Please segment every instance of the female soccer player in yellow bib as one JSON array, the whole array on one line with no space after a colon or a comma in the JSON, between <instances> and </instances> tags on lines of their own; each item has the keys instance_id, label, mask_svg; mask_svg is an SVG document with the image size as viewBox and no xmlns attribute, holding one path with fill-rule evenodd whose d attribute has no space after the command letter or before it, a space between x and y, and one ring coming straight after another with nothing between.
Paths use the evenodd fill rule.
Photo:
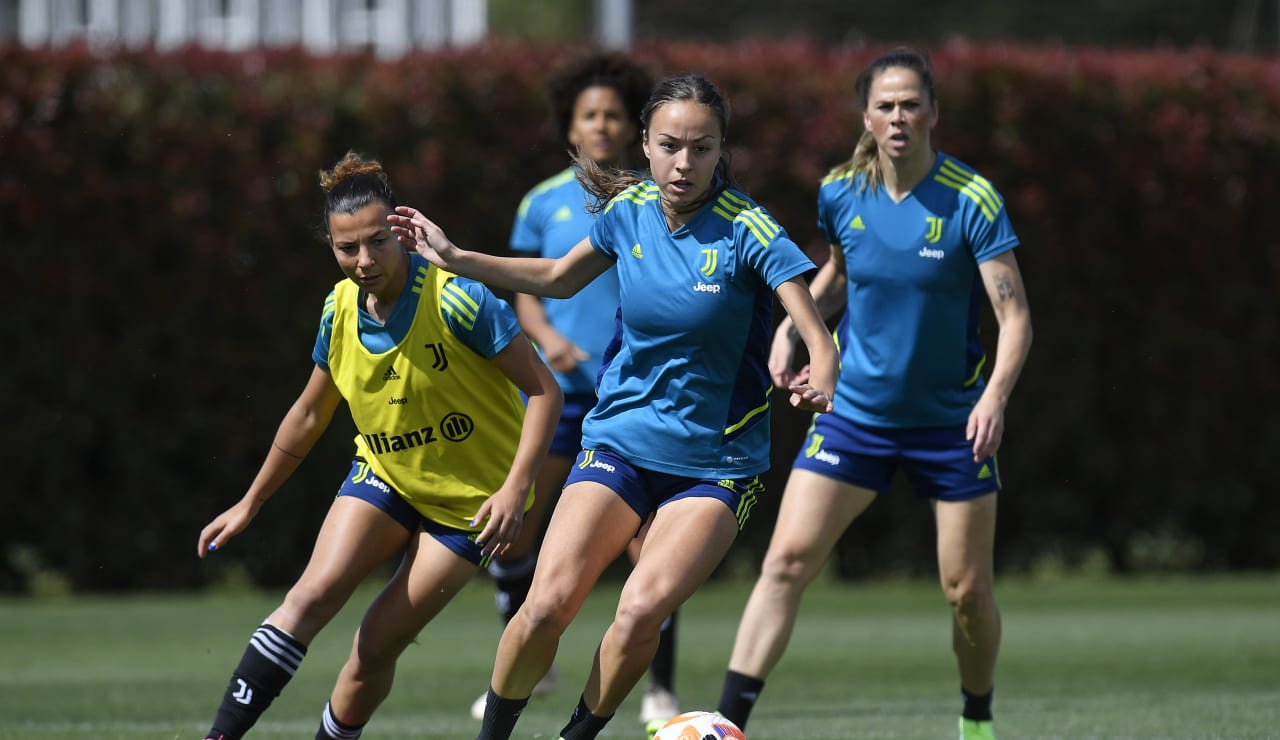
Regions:
<instances>
[{"instance_id":1,"label":"female soccer player in yellow bib","mask_svg":"<svg viewBox=\"0 0 1280 740\"><path fill-rule=\"evenodd\" d=\"M373 570L391 557L401 557L401 565L368 609L321 720L317 738L356 738L390 690L398 657L424 627L493 555L503 552L518 536L536 474L548 448L562 407L562 392L518 326L514 312L482 285L434 267L419 255L407 253L392 234L386 218L398 204L380 164L350 153L320 178L327 195L323 220L326 237L345 276L324 301L310 381L283 420L260 471L243 498L204 528L197 543L200 557L221 549L247 526L265 502L295 470L325 430L340 402L346 400L358 431L354 460L321 528L310 562L283 602L254 633L230 680L208 738L228 740L242 737L294 675L311 642Z\"/></svg>"}]
</instances>

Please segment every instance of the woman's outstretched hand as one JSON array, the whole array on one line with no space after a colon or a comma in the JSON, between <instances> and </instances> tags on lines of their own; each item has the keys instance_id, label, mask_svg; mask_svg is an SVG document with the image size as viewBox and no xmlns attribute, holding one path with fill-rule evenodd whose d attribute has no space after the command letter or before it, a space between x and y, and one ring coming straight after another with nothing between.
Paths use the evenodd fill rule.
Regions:
<instances>
[{"instance_id":1,"label":"woman's outstretched hand","mask_svg":"<svg viewBox=\"0 0 1280 740\"><path fill-rule=\"evenodd\" d=\"M790 385L788 389L791 393L790 401L791 405L799 409L821 413L831 412L833 407L831 392L823 390L802 382L795 382Z\"/></svg>"},{"instance_id":2,"label":"woman's outstretched hand","mask_svg":"<svg viewBox=\"0 0 1280 740\"><path fill-rule=\"evenodd\" d=\"M392 232L402 244L413 249L434 265L448 269L452 258L461 250L451 242L441 228L416 209L408 206L398 206L395 211L387 216Z\"/></svg>"}]
</instances>

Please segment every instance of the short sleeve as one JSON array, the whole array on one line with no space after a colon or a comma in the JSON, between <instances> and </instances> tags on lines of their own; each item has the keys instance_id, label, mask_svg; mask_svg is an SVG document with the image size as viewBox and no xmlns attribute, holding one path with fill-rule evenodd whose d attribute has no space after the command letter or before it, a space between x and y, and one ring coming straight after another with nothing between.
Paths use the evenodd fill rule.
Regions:
<instances>
[{"instance_id":1,"label":"short sleeve","mask_svg":"<svg viewBox=\"0 0 1280 740\"><path fill-rule=\"evenodd\" d=\"M329 370L328 359L333 326L335 305L335 293L331 290L325 300L322 310L322 315L313 350L312 358L315 364L327 371Z\"/></svg>"},{"instance_id":2,"label":"short sleeve","mask_svg":"<svg viewBox=\"0 0 1280 740\"><path fill-rule=\"evenodd\" d=\"M588 237L591 245L595 250L617 261L617 253L612 236L614 231L612 227L615 216L611 212L606 212L596 219L591 228Z\"/></svg>"},{"instance_id":3,"label":"short sleeve","mask_svg":"<svg viewBox=\"0 0 1280 740\"><path fill-rule=\"evenodd\" d=\"M512 229L509 241L509 247L513 252L540 255L544 242L540 217L539 219L535 190L526 194L520 203Z\"/></svg>"},{"instance_id":4,"label":"short sleeve","mask_svg":"<svg viewBox=\"0 0 1280 740\"><path fill-rule=\"evenodd\" d=\"M742 262L753 270L773 289L790 279L815 269L815 265L791 239L783 228L776 223L764 208L758 206L739 213L735 220L735 236Z\"/></svg>"},{"instance_id":5,"label":"short sleeve","mask_svg":"<svg viewBox=\"0 0 1280 740\"><path fill-rule=\"evenodd\" d=\"M1003 205L1003 200L996 195L996 200L999 204L998 210L993 212L976 207L970 208L966 216L966 238L970 245L976 262L981 263L1018 246L1019 242Z\"/></svg>"},{"instance_id":6,"label":"short sleeve","mask_svg":"<svg viewBox=\"0 0 1280 740\"><path fill-rule=\"evenodd\" d=\"M520 327L514 311L509 304L496 296L481 283L463 277L454 277L445 282L441 290L441 301L442 315L451 332L475 352L486 359L491 358L503 350L520 332Z\"/></svg>"}]
</instances>

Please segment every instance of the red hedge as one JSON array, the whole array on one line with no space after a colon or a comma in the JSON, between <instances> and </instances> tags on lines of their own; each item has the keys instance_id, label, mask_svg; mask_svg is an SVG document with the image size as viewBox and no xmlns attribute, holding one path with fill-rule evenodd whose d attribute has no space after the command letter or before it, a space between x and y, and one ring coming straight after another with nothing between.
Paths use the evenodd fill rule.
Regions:
<instances>
[{"instance_id":1,"label":"red hedge","mask_svg":"<svg viewBox=\"0 0 1280 740\"><path fill-rule=\"evenodd\" d=\"M79 588L143 588L202 584L239 556L262 583L289 583L301 564L349 454L349 429L342 420L250 532L215 565L199 565L191 553L199 527L247 486L278 421L305 380L321 300L339 273L314 235L321 203L315 174L352 148L383 159L402 200L424 207L463 246L501 251L522 192L567 161L550 129L540 84L561 49L494 45L380 62L368 56L313 58L296 51L232 55L194 50L168 54L0 49L0 237L12 260L3 390L11 408L4 447L14 452L2 503L13 515L0 559L0 590L24 590L40 571L58 571ZM1037 336L1031 361L1009 410L999 557L1004 568L1031 567L1048 556L1077 560L1101 550L1115 568L1280 566L1278 477L1270 458L1280 446L1275 358L1280 355L1280 184L1280 65L1276 59L1195 52L1130 52L957 45L933 51L942 116L934 141L986 175L1001 189L1019 236ZM720 84L734 106L729 135L740 180L818 260L826 254L814 224L816 180L850 153L861 124L852 97L854 76L877 51L762 42L639 47L635 54L660 74L696 69ZM909 496L894 496L858 523L841 556L846 572L931 569L931 522ZM772 494L779 495L806 420L783 405L777 412ZM732 557L750 563L769 534L772 510L761 506Z\"/></svg>"}]
</instances>

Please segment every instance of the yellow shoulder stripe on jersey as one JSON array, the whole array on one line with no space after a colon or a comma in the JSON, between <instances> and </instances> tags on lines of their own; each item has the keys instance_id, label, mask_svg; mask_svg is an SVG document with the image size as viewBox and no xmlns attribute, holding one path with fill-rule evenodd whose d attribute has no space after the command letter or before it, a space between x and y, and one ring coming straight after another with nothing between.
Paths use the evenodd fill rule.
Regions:
<instances>
[{"instance_id":1,"label":"yellow shoulder stripe on jersey","mask_svg":"<svg viewBox=\"0 0 1280 740\"><path fill-rule=\"evenodd\" d=\"M824 176L820 182L821 187L840 180L851 180L854 176L854 172L851 170L847 170L843 172L837 172L833 171Z\"/></svg>"},{"instance_id":2,"label":"yellow shoulder stripe on jersey","mask_svg":"<svg viewBox=\"0 0 1280 740\"><path fill-rule=\"evenodd\" d=\"M977 364L974 372L969 379L966 380L963 387L966 388L972 387L978 381L987 358L985 352Z\"/></svg>"},{"instance_id":3,"label":"yellow shoulder stripe on jersey","mask_svg":"<svg viewBox=\"0 0 1280 740\"><path fill-rule=\"evenodd\" d=\"M426 266L420 266L413 278L411 291L416 294L421 294L426 280L428 270Z\"/></svg>"},{"instance_id":4,"label":"yellow shoulder stripe on jersey","mask_svg":"<svg viewBox=\"0 0 1280 740\"><path fill-rule=\"evenodd\" d=\"M458 287L451 278L443 287L441 291L441 307L458 321L468 330L473 329L478 313L478 305L463 289Z\"/></svg>"},{"instance_id":5,"label":"yellow shoulder stripe on jersey","mask_svg":"<svg viewBox=\"0 0 1280 740\"><path fill-rule=\"evenodd\" d=\"M738 213L742 211L745 205L736 205L734 200L727 197L730 194L726 191L719 196L716 202L712 207L712 211L726 220L733 222Z\"/></svg>"},{"instance_id":6,"label":"yellow shoulder stripe on jersey","mask_svg":"<svg viewBox=\"0 0 1280 740\"><path fill-rule=\"evenodd\" d=\"M781 232L781 228L758 207L740 212L734 221L743 223L759 240L763 246L768 247L773 238Z\"/></svg>"},{"instance_id":7,"label":"yellow shoulder stripe on jersey","mask_svg":"<svg viewBox=\"0 0 1280 740\"><path fill-rule=\"evenodd\" d=\"M641 182L627 188L612 199L605 208L605 214L618 203L625 200L641 205L659 198L659 190L656 186Z\"/></svg>"},{"instance_id":8,"label":"yellow shoulder stripe on jersey","mask_svg":"<svg viewBox=\"0 0 1280 740\"><path fill-rule=\"evenodd\" d=\"M527 216L527 212L534 198L549 190L560 186L576 177L575 168L569 167L560 173L552 176L543 181L530 190L521 201L518 208L518 217L523 218Z\"/></svg>"},{"instance_id":9,"label":"yellow shoulder stripe on jersey","mask_svg":"<svg viewBox=\"0 0 1280 740\"><path fill-rule=\"evenodd\" d=\"M989 222L993 221L1002 208L1002 201L989 181L973 172L965 170L950 160L944 160L935 178L937 182L957 190L975 202Z\"/></svg>"},{"instance_id":10,"label":"yellow shoulder stripe on jersey","mask_svg":"<svg viewBox=\"0 0 1280 740\"><path fill-rule=\"evenodd\" d=\"M720 195L712 209L714 213L730 221L743 223L757 238L766 248L781 231L781 227L777 224L757 206L753 207L751 203L727 190Z\"/></svg>"},{"instance_id":11,"label":"yellow shoulder stripe on jersey","mask_svg":"<svg viewBox=\"0 0 1280 740\"><path fill-rule=\"evenodd\" d=\"M965 178L971 178L973 187L994 210L998 211L1002 206L1002 200L994 188L990 181L974 172L965 169L951 160L944 160L941 170Z\"/></svg>"},{"instance_id":12,"label":"yellow shoulder stripe on jersey","mask_svg":"<svg viewBox=\"0 0 1280 740\"><path fill-rule=\"evenodd\" d=\"M320 329L321 333L327 336L332 325L336 310L336 290L331 290L325 300L322 309L322 315L320 325Z\"/></svg>"}]
</instances>

